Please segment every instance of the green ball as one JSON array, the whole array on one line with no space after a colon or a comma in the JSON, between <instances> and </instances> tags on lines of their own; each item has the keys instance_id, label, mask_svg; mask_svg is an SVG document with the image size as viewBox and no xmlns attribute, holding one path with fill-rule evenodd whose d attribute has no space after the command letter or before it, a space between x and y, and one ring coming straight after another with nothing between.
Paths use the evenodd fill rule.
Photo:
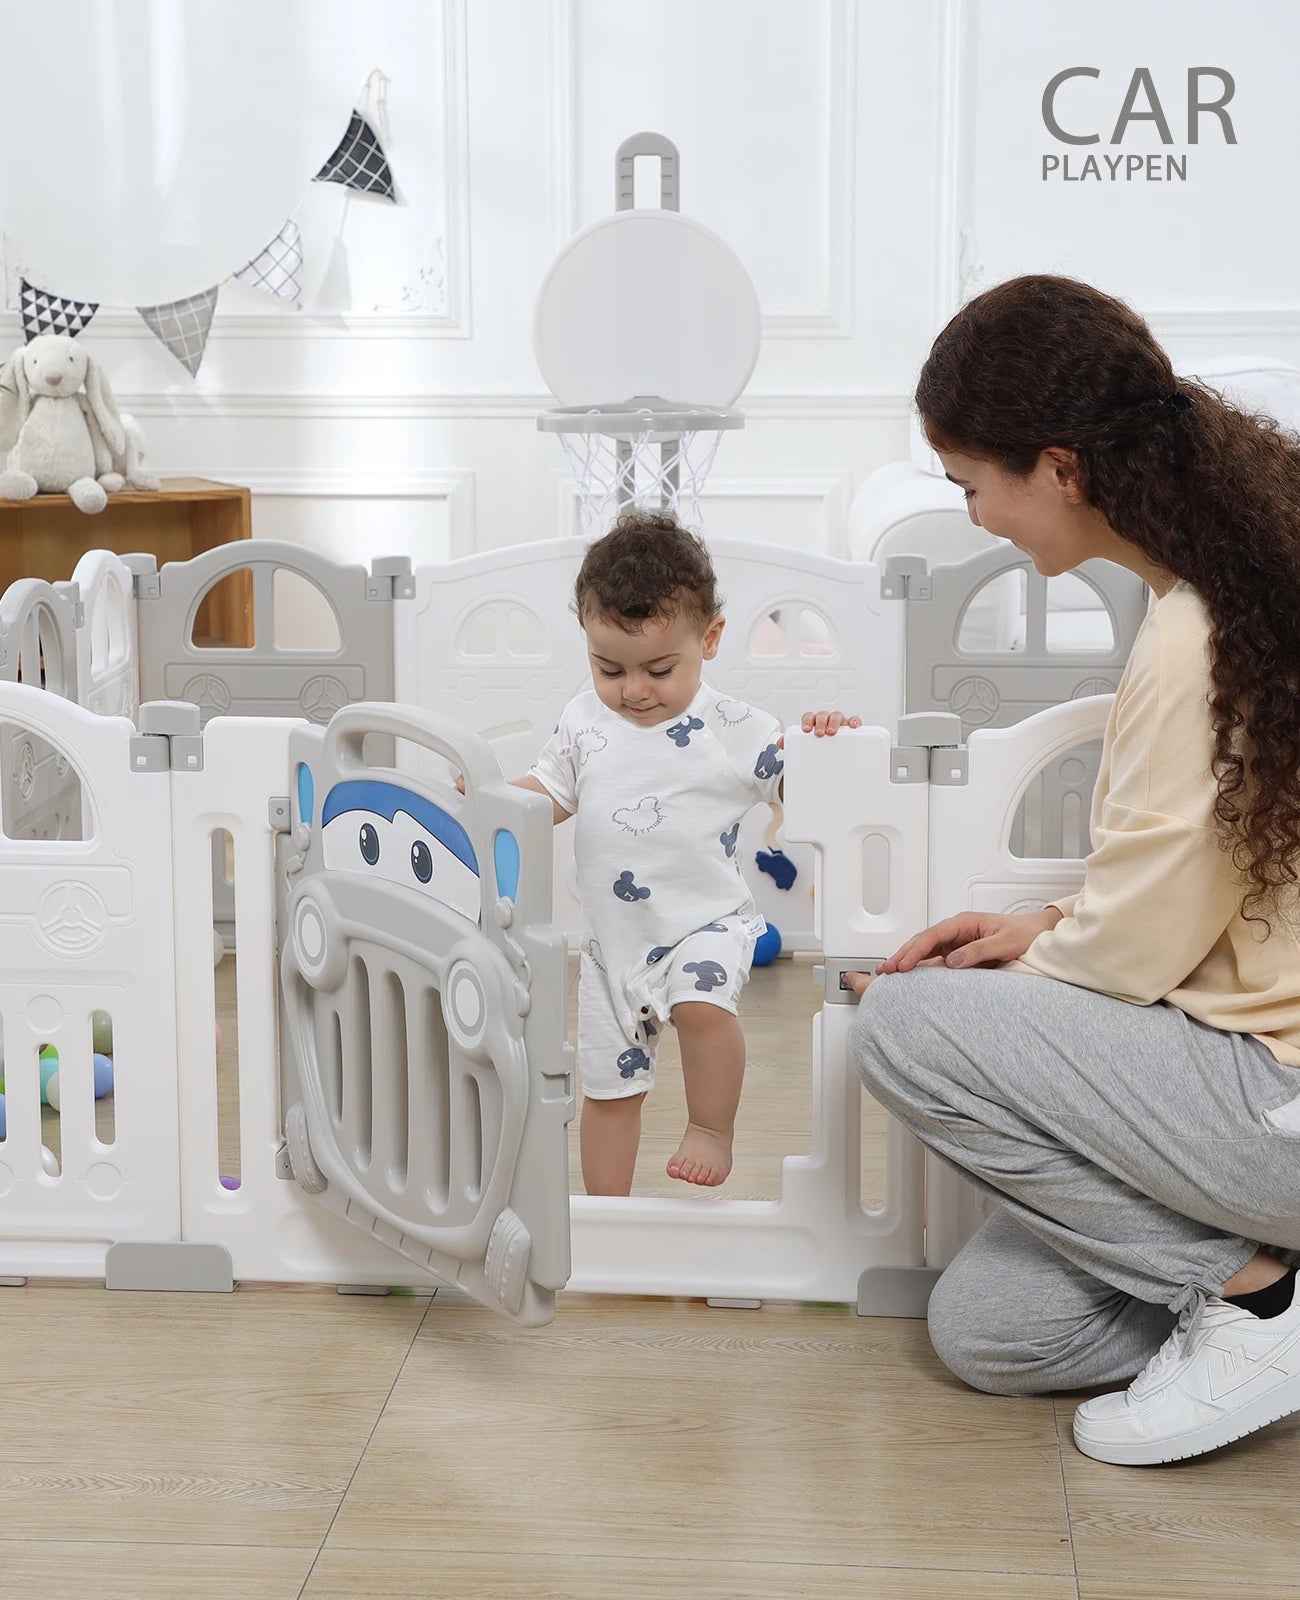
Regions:
<instances>
[{"instance_id":1,"label":"green ball","mask_svg":"<svg viewBox=\"0 0 1300 1600\"><path fill-rule=\"evenodd\" d=\"M112 1035L112 1020L108 1013L102 1010L96 1010L92 1016L93 1052L111 1056L113 1052Z\"/></svg>"},{"instance_id":2,"label":"green ball","mask_svg":"<svg viewBox=\"0 0 1300 1600\"><path fill-rule=\"evenodd\" d=\"M40 1091L42 1104L56 1104L50 1097L50 1084L52 1079L56 1079L59 1071L59 1059L57 1050L52 1047L44 1047L40 1053Z\"/></svg>"}]
</instances>

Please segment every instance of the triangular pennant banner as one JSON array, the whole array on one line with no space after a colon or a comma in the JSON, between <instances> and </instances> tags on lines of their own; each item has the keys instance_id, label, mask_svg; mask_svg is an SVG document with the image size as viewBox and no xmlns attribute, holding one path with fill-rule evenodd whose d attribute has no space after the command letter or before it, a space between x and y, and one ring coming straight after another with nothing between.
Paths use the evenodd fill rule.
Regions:
<instances>
[{"instance_id":1,"label":"triangular pennant banner","mask_svg":"<svg viewBox=\"0 0 1300 1600\"><path fill-rule=\"evenodd\" d=\"M233 274L234 278L255 288L297 304L302 296L300 276L303 266L301 232L296 222L290 217L271 242L244 267Z\"/></svg>"},{"instance_id":2,"label":"triangular pennant banner","mask_svg":"<svg viewBox=\"0 0 1300 1600\"><path fill-rule=\"evenodd\" d=\"M22 278L20 285L20 312L26 341L43 334L66 334L74 336L84 329L93 317L99 304L64 299L40 290Z\"/></svg>"},{"instance_id":3,"label":"triangular pennant banner","mask_svg":"<svg viewBox=\"0 0 1300 1600\"><path fill-rule=\"evenodd\" d=\"M394 180L385 154L374 130L358 111L354 110L347 131L336 150L318 173L314 181L329 182L396 201Z\"/></svg>"},{"instance_id":4,"label":"triangular pennant banner","mask_svg":"<svg viewBox=\"0 0 1300 1600\"><path fill-rule=\"evenodd\" d=\"M214 286L206 291L163 305L136 308L148 327L192 375L196 374L203 356L218 295L218 287Z\"/></svg>"}]
</instances>

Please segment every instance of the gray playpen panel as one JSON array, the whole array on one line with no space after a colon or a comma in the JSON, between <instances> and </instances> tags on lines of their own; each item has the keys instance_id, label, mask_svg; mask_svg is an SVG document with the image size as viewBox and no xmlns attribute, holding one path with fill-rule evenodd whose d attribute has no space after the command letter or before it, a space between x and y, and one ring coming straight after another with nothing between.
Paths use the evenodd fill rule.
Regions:
<instances>
[{"instance_id":1,"label":"gray playpen panel","mask_svg":"<svg viewBox=\"0 0 1300 1600\"><path fill-rule=\"evenodd\" d=\"M1067 700L1115 692L1146 609L1146 587L1136 575L1108 561L1088 561L1074 574L1094 590L1110 624L1111 644L1099 649L1048 648L1048 582L1019 551L996 548L929 572L929 599L909 599L905 651L905 702L907 712L946 711L960 716L963 739L979 727L1005 727ZM1100 760L1099 743L1066 753L1043 772L1024 798L1013 827L1010 848L1021 857L1073 857L1090 853L1089 812ZM976 597L991 584L1016 571L1026 574L1024 647L1004 651L963 649L961 643L963 620Z\"/></svg>"},{"instance_id":2,"label":"gray playpen panel","mask_svg":"<svg viewBox=\"0 0 1300 1600\"><path fill-rule=\"evenodd\" d=\"M23 683L77 701L76 629L79 621L78 585L67 583L55 585L29 578L12 584L0 597L0 680ZM5 832L9 838L39 840L83 838L83 799L79 778L65 757L37 735L14 724L0 724L0 808Z\"/></svg>"},{"instance_id":3,"label":"gray playpen panel","mask_svg":"<svg viewBox=\"0 0 1300 1600\"><path fill-rule=\"evenodd\" d=\"M325 731L296 730L290 741L292 828L281 849L277 888L282 996L282 1091L286 1142L294 1177L320 1203L408 1259L523 1323L547 1322L569 1271L567 1124L573 1113L571 1050L565 1042L565 943L550 925L552 824L550 803L506 783L486 741L431 713L363 703L340 712ZM367 760L376 736L409 741L443 758L465 774L466 792Z\"/></svg>"},{"instance_id":4,"label":"gray playpen panel","mask_svg":"<svg viewBox=\"0 0 1300 1600\"><path fill-rule=\"evenodd\" d=\"M215 714L299 717L324 725L343 704L393 698L393 638L391 602L411 566L402 558L376 563L372 571L360 565L340 565L309 549L288 542L255 540L218 547L184 563L168 563L154 575L137 572L137 599L141 699L187 700L199 706L203 722ZM291 573L319 591L333 612L340 644L331 650L277 646L275 579L279 572ZM254 640L250 648L223 644L204 646L193 643L194 622L204 597L222 581L246 569L252 575Z\"/></svg>"},{"instance_id":5,"label":"gray playpen panel","mask_svg":"<svg viewBox=\"0 0 1300 1600\"><path fill-rule=\"evenodd\" d=\"M313 551L289 542L256 540L218 547L186 562L166 564L159 572L135 557L141 700L185 700L199 706L202 723L214 715L301 717L323 725L342 706L364 700L391 701L394 693L393 601L395 593L410 594L410 561L400 557L374 563L374 569L337 563ZM277 646L277 574L287 571L311 585L331 608L339 641L336 649L308 649ZM253 642L251 647L193 644L195 619L206 596L232 574L250 572L253 598ZM221 837L213 837L214 923L228 939L234 928L234 887Z\"/></svg>"}]
</instances>

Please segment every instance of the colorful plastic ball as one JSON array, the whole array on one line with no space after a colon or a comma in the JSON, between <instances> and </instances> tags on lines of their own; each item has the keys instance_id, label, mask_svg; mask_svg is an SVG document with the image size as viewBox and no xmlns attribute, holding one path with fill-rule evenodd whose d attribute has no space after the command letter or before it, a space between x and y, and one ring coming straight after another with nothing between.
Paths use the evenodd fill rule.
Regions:
<instances>
[{"instance_id":1,"label":"colorful plastic ball","mask_svg":"<svg viewBox=\"0 0 1300 1600\"><path fill-rule=\"evenodd\" d=\"M51 1084L57 1085L59 1066L59 1057L56 1047L47 1045L42 1047L39 1053L40 1089L41 1101L57 1107L59 1101L50 1098ZM54 1091L57 1098L57 1086Z\"/></svg>"},{"instance_id":2,"label":"colorful plastic ball","mask_svg":"<svg viewBox=\"0 0 1300 1600\"><path fill-rule=\"evenodd\" d=\"M229 1175L221 1174L219 1180L222 1187L229 1191L237 1191L241 1186L240 1179Z\"/></svg>"},{"instance_id":3,"label":"colorful plastic ball","mask_svg":"<svg viewBox=\"0 0 1300 1600\"><path fill-rule=\"evenodd\" d=\"M0 1092L0 1140L6 1137L7 1119L5 1105L5 1096Z\"/></svg>"},{"instance_id":4,"label":"colorful plastic ball","mask_svg":"<svg viewBox=\"0 0 1300 1600\"><path fill-rule=\"evenodd\" d=\"M753 956L753 966L760 967L770 965L780 955L782 944L780 932L775 926L769 923L766 930L756 941Z\"/></svg>"},{"instance_id":5,"label":"colorful plastic ball","mask_svg":"<svg viewBox=\"0 0 1300 1600\"><path fill-rule=\"evenodd\" d=\"M111 1057L113 1053L113 1037L112 1020L108 1013L102 1010L96 1010L92 1015L92 1051Z\"/></svg>"},{"instance_id":6,"label":"colorful plastic ball","mask_svg":"<svg viewBox=\"0 0 1300 1600\"><path fill-rule=\"evenodd\" d=\"M93 1056L94 1095L96 1099L102 1098L113 1090L113 1063L110 1057L97 1051Z\"/></svg>"}]
</instances>

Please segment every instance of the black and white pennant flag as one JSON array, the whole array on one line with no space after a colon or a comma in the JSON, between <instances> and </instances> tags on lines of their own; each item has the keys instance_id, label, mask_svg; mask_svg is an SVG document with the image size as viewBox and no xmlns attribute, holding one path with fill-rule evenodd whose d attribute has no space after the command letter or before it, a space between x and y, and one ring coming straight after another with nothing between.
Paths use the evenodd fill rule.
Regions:
<instances>
[{"instance_id":1,"label":"black and white pennant flag","mask_svg":"<svg viewBox=\"0 0 1300 1600\"><path fill-rule=\"evenodd\" d=\"M88 325L98 308L98 303L84 302L64 299L40 290L23 278L20 283L20 313L26 341L43 334L66 334L75 336Z\"/></svg>"},{"instance_id":2,"label":"black and white pennant flag","mask_svg":"<svg viewBox=\"0 0 1300 1600\"><path fill-rule=\"evenodd\" d=\"M371 125L358 111L354 110L346 133L335 151L316 176L315 181L336 183L355 190L396 201L395 185L389 164L378 137Z\"/></svg>"},{"instance_id":3,"label":"black and white pennant flag","mask_svg":"<svg viewBox=\"0 0 1300 1600\"><path fill-rule=\"evenodd\" d=\"M148 327L192 375L196 375L203 356L218 296L218 287L214 286L204 292L162 305L136 308Z\"/></svg>"},{"instance_id":4,"label":"black and white pennant flag","mask_svg":"<svg viewBox=\"0 0 1300 1600\"><path fill-rule=\"evenodd\" d=\"M297 305L301 299L303 260L301 232L297 223L290 217L272 241L244 267L233 274L235 279Z\"/></svg>"}]
</instances>

